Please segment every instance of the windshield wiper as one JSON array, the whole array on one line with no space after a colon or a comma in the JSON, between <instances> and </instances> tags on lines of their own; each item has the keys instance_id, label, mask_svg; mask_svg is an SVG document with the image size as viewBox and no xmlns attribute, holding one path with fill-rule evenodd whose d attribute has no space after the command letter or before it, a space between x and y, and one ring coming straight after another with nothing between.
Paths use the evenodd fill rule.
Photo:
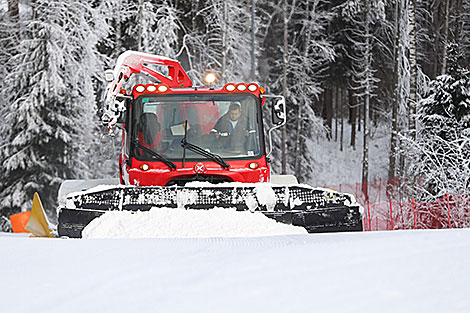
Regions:
<instances>
[{"instance_id":1,"label":"windshield wiper","mask_svg":"<svg viewBox=\"0 0 470 313\"><path fill-rule=\"evenodd\" d=\"M156 152L146 147L141 144L136 140L132 138L131 141L133 143L143 150L147 152L153 156L156 159L164 163L172 170L176 170L177 166L172 162Z\"/></svg>"},{"instance_id":2,"label":"windshield wiper","mask_svg":"<svg viewBox=\"0 0 470 313\"><path fill-rule=\"evenodd\" d=\"M223 160L220 156L207 151L200 147L191 143L187 142L186 138L183 138L181 142L182 147L186 149L186 148L207 158L214 161L220 165L225 169L227 169L231 166Z\"/></svg>"}]
</instances>

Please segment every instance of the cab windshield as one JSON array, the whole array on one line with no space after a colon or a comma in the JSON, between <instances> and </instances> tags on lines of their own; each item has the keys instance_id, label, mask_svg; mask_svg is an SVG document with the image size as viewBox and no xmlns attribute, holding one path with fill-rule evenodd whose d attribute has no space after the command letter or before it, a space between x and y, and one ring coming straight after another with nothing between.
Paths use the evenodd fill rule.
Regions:
<instances>
[{"instance_id":1,"label":"cab windshield","mask_svg":"<svg viewBox=\"0 0 470 313\"><path fill-rule=\"evenodd\" d=\"M150 149L167 159L176 160L181 160L184 153L187 160L207 159L201 154L187 149L183 152L182 141L185 137L187 142L213 154L218 155L224 159L237 158L251 158L259 155L262 148L260 142L259 103L255 97L250 95L219 95L209 94L199 95L157 96L142 96L137 100L134 121L135 126L133 135L138 144L135 149L137 157L144 159L152 159L151 154L140 146Z\"/></svg>"}]
</instances>

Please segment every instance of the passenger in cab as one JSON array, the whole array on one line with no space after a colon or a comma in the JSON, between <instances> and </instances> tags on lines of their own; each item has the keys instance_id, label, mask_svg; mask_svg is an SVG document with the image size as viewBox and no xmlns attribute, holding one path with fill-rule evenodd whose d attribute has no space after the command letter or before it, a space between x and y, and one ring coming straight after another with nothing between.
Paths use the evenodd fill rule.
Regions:
<instances>
[{"instance_id":1,"label":"passenger in cab","mask_svg":"<svg viewBox=\"0 0 470 313\"><path fill-rule=\"evenodd\" d=\"M141 118L140 124L139 122L138 127L138 135L139 143L145 147L153 150L157 151L161 150L160 144L162 135L161 130L161 126L157 118L156 114L152 113L144 113ZM141 155L144 155L142 149L139 149Z\"/></svg>"}]
</instances>

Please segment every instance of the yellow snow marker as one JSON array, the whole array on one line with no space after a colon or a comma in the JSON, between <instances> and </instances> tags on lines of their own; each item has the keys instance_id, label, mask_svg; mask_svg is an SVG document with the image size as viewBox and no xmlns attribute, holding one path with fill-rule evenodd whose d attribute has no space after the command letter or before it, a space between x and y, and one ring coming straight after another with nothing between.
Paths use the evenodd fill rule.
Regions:
<instances>
[{"instance_id":1,"label":"yellow snow marker","mask_svg":"<svg viewBox=\"0 0 470 313\"><path fill-rule=\"evenodd\" d=\"M35 193L33 199L33 204L32 208L31 215L25 227L27 231L31 232L31 237L55 237L51 233L44 210L39 197L38 193Z\"/></svg>"}]
</instances>

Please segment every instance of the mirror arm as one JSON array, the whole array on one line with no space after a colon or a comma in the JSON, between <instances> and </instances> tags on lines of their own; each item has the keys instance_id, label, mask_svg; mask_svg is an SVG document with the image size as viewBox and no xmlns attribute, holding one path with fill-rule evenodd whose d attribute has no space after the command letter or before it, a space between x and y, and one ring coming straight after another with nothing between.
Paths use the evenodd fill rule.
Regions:
<instances>
[{"instance_id":1,"label":"mirror arm","mask_svg":"<svg viewBox=\"0 0 470 313\"><path fill-rule=\"evenodd\" d=\"M118 94L117 93L116 98L119 98L132 99L134 98L130 95Z\"/></svg>"}]
</instances>

